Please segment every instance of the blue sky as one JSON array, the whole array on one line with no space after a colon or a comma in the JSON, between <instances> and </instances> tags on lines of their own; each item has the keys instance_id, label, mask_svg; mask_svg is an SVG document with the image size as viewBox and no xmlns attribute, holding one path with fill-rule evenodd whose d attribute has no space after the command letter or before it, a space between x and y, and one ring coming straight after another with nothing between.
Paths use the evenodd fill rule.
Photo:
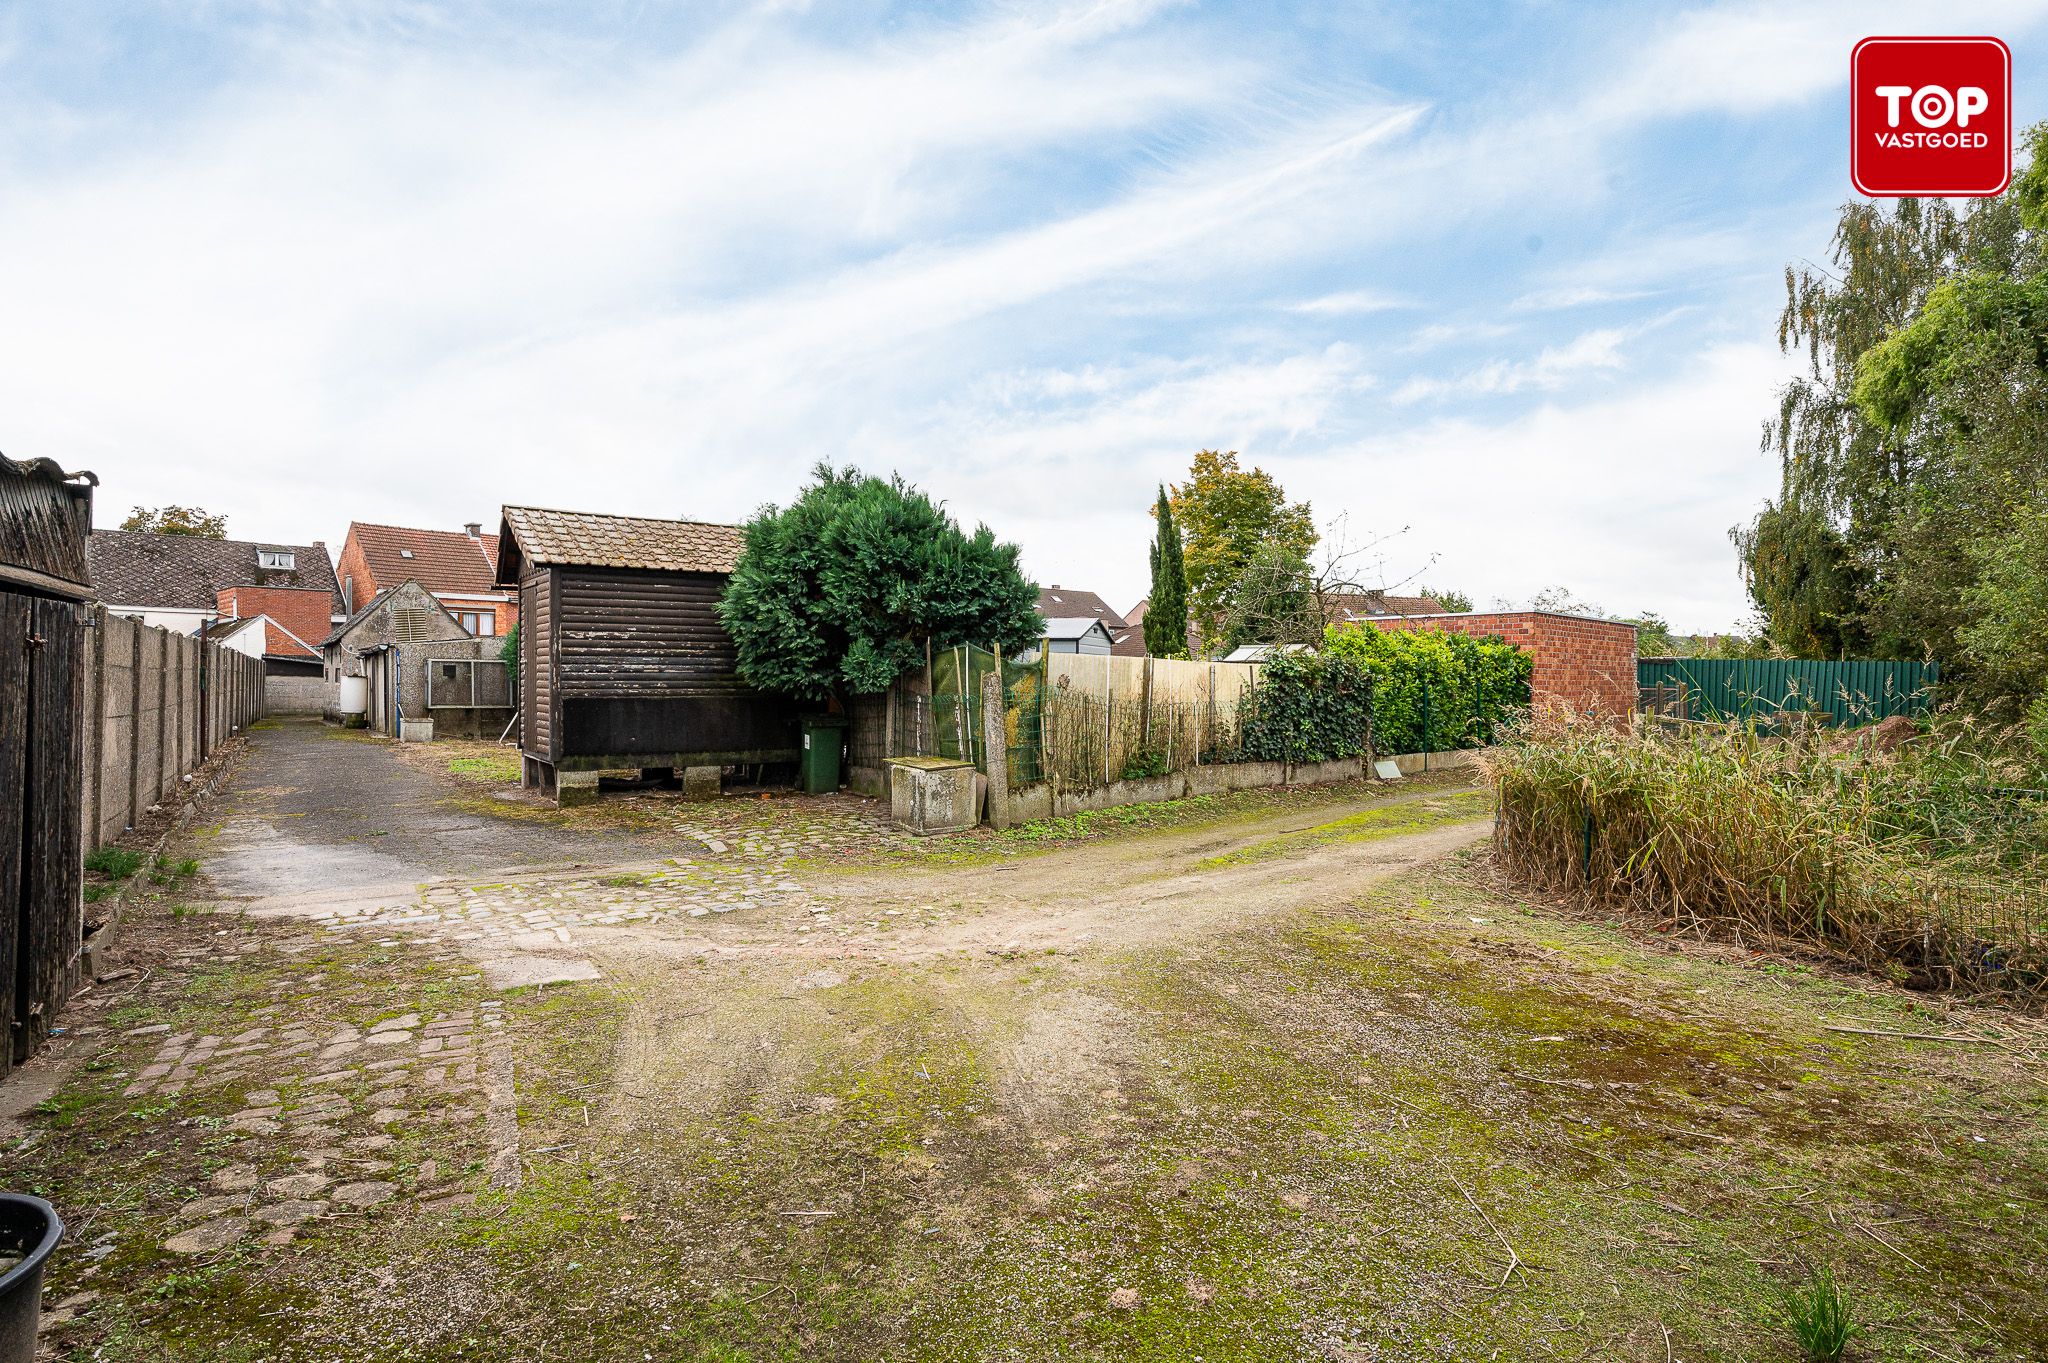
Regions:
<instances>
[{"instance_id":1,"label":"blue sky","mask_svg":"<svg viewBox=\"0 0 2048 1363\"><path fill-rule=\"evenodd\" d=\"M512 502L727 520L789 495L818 459L901 472L1021 545L1037 579L1098 590L1121 609L1143 594L1149 499L1201 447L1237 448L1310 503L1369 576L1458 587L1486 604L1560 586L1613 612L1659 611L1684 628L1725 628L1747 615L1726 532L1776 489L1757 435L1789 366L1771 340L1787 262L1821 257L1847 183L1847 54L1870 32L1995 32L2013 46L2019 121L2043 116L2035 72L2048 3L1925 6L1014 3L964 6L381 3L311 5L33 1L0 12L0 450L98 471L105 524L133 505L193 501L227 514L237 537L339 543L350 519L455 527Z\"/></svg>"}]
</instances>

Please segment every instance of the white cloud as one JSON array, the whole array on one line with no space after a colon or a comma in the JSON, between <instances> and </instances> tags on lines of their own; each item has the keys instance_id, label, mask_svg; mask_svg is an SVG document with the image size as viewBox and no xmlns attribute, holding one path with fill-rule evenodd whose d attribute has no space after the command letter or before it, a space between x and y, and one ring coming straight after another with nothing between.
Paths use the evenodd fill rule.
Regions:
<instances>
[{"instance_id":1,"label":"white cloud","mask_svg":"<svg viewBox=\"0 0 2048 1363\"><path fill-rule=\"evenodd\" d=\"M1399 405L1458 396L1510 394L1527 390L1552 391L1591 371L1615 371L1627 363L1621 347L1632 333L1621 328L1603 328L1587 332L1562 345L1544 347L1534 358L1523 361L1496 360L1463 373L1443 378L1421 376L1408 381L1395 390L1391 400Z\"/></svg>"},{"instance_id":2,"label":"white cloud","mask_svg":"<svg viewBox=\"0 0 2048 1363\"><path fill-rule=\"evenodd\" d=\"M1290 305L1288 311L1308 315L1331 316L1354 316L1415 307L1414 302L1393 295L1371 290L1355 290L1324 295Z\"/></svg>"},{"instance_id":3,"label":"white cloud","mask_svg":"<svg viewBox=\"0 0 2048 1363\"><path fill-rule=\"evenodd\" d=\"M1584 307L1637 300L1647 296L1647 291L1605 288L1587 285L1578 285L1539 290L1521 295L1511 302L1508 310L1512 312L1541 312L1569 310Z\"/></svg>"},{"instance_id":4,"label":"white cloud","mask_svg":"<svg viewBox=\"0 0 2048 1363\"><path fill-rule=\"evenodd\" d=\"M1757 448L1758 424L1791 366L1769 343L1713 344L1682 359L1671 376L1573 403L1552 402L1493 423L1452 416L1304 456L1268 460L1293 494L1310 496L1318 507L1345 506L1383 526L1410 524L1414 554L1441 553L1428 578L1480 597L1522 600L1555 583L1624 614L1654 608L1681 628L1727 628L1747 613L1726 530L1749 518L1776 486L1776 468Z\"/></svg>"}]
</instances>

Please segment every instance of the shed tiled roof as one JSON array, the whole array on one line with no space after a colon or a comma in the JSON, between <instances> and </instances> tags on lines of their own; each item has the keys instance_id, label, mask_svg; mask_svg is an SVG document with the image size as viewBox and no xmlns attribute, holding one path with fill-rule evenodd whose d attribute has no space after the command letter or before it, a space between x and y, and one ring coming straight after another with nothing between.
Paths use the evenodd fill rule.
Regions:
<instances>
[{"instance_id":1,"label":"shed tiled roof","mask_svg":"<svg viewBox=\"0 0 2048 1363\"><path fill-rule=\"evenodd\" d=\"M86 545L94 585L101 599L111 605L215 611L220 590L236 587L313 588L328 591L337 611L343 609L332 562L323 544L298 545L213 539L199 536L95 529ZM294 555L293 569L265 569L259 565L259 550L284 551Z\"/></svg>"},{"instance_id":2,"label":"shed tiled roof","mask_svg":"<svg viewBox=\"0 0 2048 1363\"><path fill-rule=\"evenodd\" d=\"M685 572L730 573L736 568L745 541L742 526L509 506L504 508L504 525L514 539L514 553L506 555L506 568L513 568L512 559L523 558L527 564L613 567Z\"/></svg>"},{"instance_id":3,"label":"shed tiled roof","mask_svg":"<svg viewBox=\"0 0 2048 1363\"><path fill-rule=\"evenodd\" d=\"M412 578L433 593L498 593L495 577L498 552L497 535L489 534L473 539L465 533L354 522L349 533L363 553L376 586L385 588Z\"/></svg>"}]
</instances>

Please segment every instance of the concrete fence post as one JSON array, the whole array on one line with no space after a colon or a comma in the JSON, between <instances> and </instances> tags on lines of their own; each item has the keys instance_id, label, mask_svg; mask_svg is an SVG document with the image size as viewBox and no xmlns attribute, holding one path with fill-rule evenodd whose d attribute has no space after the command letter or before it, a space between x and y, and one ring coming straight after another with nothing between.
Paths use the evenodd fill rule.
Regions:
<instances>
[{"instance_id":1,"label":"concrete fence post","mask_svg":"<svg viewBox=\"0 0 2048 1363\"><path fill-rule=\"evenodd\" d=\"M1005 701L1000 671L986 674L981 682L981 702L985 772L988 785L987 818L991 826L999 830L1011 826L1009 781L1007 767L1007 733Z\"/></svg>"},{"instance_id":2,"label":"concrete fence post","mask_svg":"<svg viewBox=\"0 0 2048 1363\"><path fill-rule=\"evenodd\" d=\"M127 744L127 814L126 827L132 829L138 825L142 806L140 799L140 759L142 684L142 630L139 622L134 622L129 632L130 692Z\"/></svg>"},{"instance_id":3,"label":"concrete fence post","mask_svg":"<svg viewBox=\"0 0 2048 1363\"><path fill-rule=\"evenodd\" d=\"M105 664L107 615L103 607L91 607L87 617L88 662L84 670L84 683L89 689L85 705L86 722L82 727L81 767L86 780L86 818L82 821L83 839L88 852L98 847L102 838L104 773L103 769L106 713L106 673Z\"/></svg>"}]
</instances>

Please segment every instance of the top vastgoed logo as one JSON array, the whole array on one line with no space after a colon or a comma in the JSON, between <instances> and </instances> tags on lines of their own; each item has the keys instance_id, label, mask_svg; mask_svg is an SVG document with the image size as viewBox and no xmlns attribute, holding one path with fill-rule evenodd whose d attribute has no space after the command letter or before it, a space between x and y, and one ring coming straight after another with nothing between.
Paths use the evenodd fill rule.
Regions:
<instances>
[{"instance_id":1,"label":"top vastgoed logo","mask_svg":"<svg viewBox=\"0 0 2048 1363\"><path fill-rule=\"evenodd\" d=\"M1857 44L1852 53L1851 88L1852 179L1859 192L1872 197L1984 197L2002 193L2009 183L2011 155L2011 87L2009 50L2001 40L1988 37L1871 37Z\"/></svg>"}]
</instances>

